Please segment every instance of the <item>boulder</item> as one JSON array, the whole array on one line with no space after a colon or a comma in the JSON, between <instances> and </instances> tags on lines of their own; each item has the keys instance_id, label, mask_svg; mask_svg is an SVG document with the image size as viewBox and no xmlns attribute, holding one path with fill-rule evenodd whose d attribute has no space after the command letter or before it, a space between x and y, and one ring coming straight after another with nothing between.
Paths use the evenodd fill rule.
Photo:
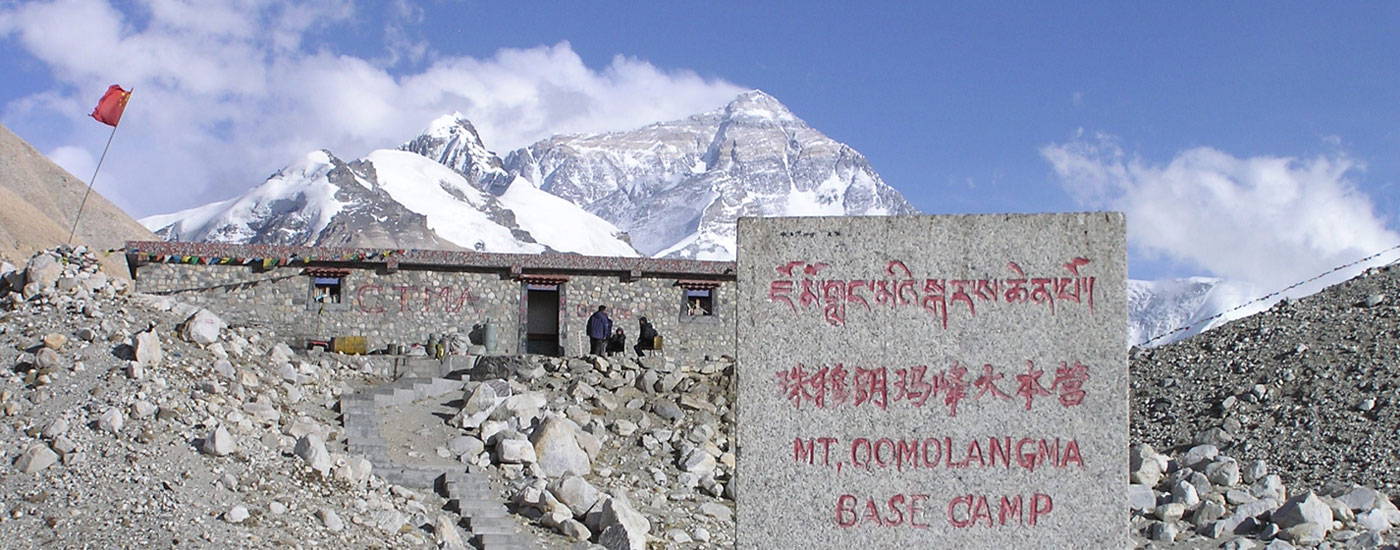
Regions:
<instances>
[{"instance_id":1,"label":"boulder","mask_svg":"<svg viewBox=\"0 0 1400 550\"><path fill-rule=\"evenodd\" d=\"M294 450L294 454L302 459L314 470L324 476L328 474L332 464L331 458L322 439L317 434L307 434L297 440Z\"/></svg>"},{"instance_id":2,"label":"boulder","mask_svg":"<svg viewBox=\"0 0 1400 550\"><path fill-rule=\"evenodd\" d=\"M159 366L163 358L163 353L159 336L155 332L153 328L136 334L133 338L133 346L137 362L146 367L155 367Z\"/></svg>"},{"instance_id":3,"label":"boulder","mask_svg":"<svg viewBox=\"0 0 1400 550\"><path fill-rule=\"evenodd\" d=\"M15 467L24 473L29 474L34 474L50 466L58 461L59 456L45 444L41 443L35 443L24 450L15 462Z\"/></svg>"},{"instance_id":4,"label":"boulder","mask_svg":"<svg viewBox=\"0 0 1400 550\"><path fill-rule=\"evenodd\" d=\"M226 456L232 453L236 449L236 445L232 436L222 424L216 428L205 437L200 448L204 453L216 456Z\"/></svg>"},{"instance_id":5,"label":"boulder","mask_svg":"<svg viewBox=\"0 0 1400 550\"><path fill-rule=\"evenodd\" d=\"M586 475L592 472L591 461L588 454L577 442L574 426L566 420L549 414L530 436L540 470L546 477L558 477L568 473L579 475Z\"/></svg>"},{"instance_id":6,"label":"boulder","mask_svg":"<svg viewBox=\"0 0 1400 550\"><path fill-rule=\"evenodd\" d=\"M583 478L573 474L565 474L561 479L551 482L548 486L549 492L553 494L557 500L569 508L575 517L581 517L601 499L602 493L595 487Z\"/></svg>"},{"instance_id":7,"label":"boulder","mask_svg":"<svg viewBox=\"0 0 1400 550\"><path fill-rule=\"evenodd\" d=\"M199 309L177 328L179 337L185 341L207 346L218 341L221 330L227 327L226 323L214 313L206 309Z\"/></svg>"}]
</instances>

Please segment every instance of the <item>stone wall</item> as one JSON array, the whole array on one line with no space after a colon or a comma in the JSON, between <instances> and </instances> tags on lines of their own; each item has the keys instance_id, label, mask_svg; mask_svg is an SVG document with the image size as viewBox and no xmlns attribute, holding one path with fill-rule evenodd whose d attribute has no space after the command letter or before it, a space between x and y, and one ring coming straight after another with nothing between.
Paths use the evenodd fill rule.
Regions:
<instances>
[{"instance_id":1,"label":"stone wall","mask_svg":"<svg viewBox=\"0 0 1400 550\"><path fill-rule=\"evenodd\" d=\"M328 338L334 336L366 336L370 349L379 349L390 343L408 344L426 342L428 335L455 332L466 334L489 319L498 324L497 353L514 354L518 343L498 329L516 325L518 317L519 283L502 278L499 274L455 271L403 270L393 273L379 273L370 269L353 269L343 278L340 303L316 302L312 297L312 277L304 274L301 267L279 267L260 273L247 266L148 264L137 269L136 291L172 295L209 309L233 324L268 326L297 343L307 338Z\"/></svg>"},{"instance_id":2,"label":"stone wall","mask_svg":"<svg viewBox=\"0 0 1400 550\"><path fill-rule=\"evenodd\" d=\"M366 336L370 350L390 344L424 343L429 335L456 331L467 335L489 319L497 325L497 354L514 354L522 351L524 334L521 318L525 285L498 269L403 269L387 274L383 268L354 268L342 279L339 303L317 302L313 296L313 278L301 267L274 267L266 271L246 265L204 265L149 263L137 267L136 291L170 295L212 310L234 325L268 326L287 338L291 345L304 345L304 339L338 336ZM713 315L690 315L684 306L685 290L676 285L677 278L607 275L572 275L561 285L565 304L560 316L561 342L565 355L577 355L586 350L585 322L599 304L609 305L616 326L626 330L629 350L638 335L637 317L646 315L665 338L665 355L680 358L734 354L734 303L725 284L715 290ZM481 333L478 329L475 340L481 343Z\"/></svg>"},{"instance_id":3,"label":"stone wall","mask_svg":"<svg viewBox=\"0 0 1400 550\"><path fill-rule=\"evenodd\" d=\"M639 334L639 318L645 316L663 337L665 356L700 358L706 356L734 355L734 326L735 310L732 296L725 294L733 285L722 285L715 290L715 308L711 315L691 315L684 306L685 290L677 285L674 278L646 278L625 282L614 276L575 276L567 283L565 328L569 333L571 347L565 351L574 356L587 345L584 332L587 319L601 305L607 305L615 327L624 329L628 342L628 353Z\"/></svg>"}]
</instances>

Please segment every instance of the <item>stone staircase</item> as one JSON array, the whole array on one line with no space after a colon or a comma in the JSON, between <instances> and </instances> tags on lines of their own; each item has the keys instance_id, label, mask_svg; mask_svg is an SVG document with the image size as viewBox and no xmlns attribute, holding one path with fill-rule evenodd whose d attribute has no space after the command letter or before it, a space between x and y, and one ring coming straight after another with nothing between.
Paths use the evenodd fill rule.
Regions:
<instances>
[{"instance_id":1,"label":"stone staircase","mask_svg":"<svg viewBox=\"0 0 1400 550\"><path fill-rule=\"evenodd\" d=\"M398 372L411 375L425 374L435 370L440 376L405 376L393 382L342 397L340 403L341 418L345 429L347 453L364 457L373 464L374 472L392 483L408 487L435 490L448 500L448 509L459 514L469 531L469 540L481 550L508 550L532 548L529 539L518 532L516 522L509 514L502 499L491 488L489 475L463 465L459 468L425 464L403 463L390 460L389 445L380 431L384 407L410 404L422 400L462 391L465 382L443 376L471 367L474 358L455 357L440 362L430 359L413 359Z\"/></svg>"}]
</instances>

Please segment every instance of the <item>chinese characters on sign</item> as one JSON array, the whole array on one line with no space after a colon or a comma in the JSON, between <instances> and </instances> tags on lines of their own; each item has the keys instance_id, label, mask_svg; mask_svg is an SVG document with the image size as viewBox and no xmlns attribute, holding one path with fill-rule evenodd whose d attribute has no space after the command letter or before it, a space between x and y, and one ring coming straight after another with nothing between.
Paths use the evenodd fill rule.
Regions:
<instances>
[{"instance_id":1,"label":"chinese characters on sign","mask_svg":"<svg viewBox=\"0 0 1400 550\"><path fill-rule=\"evenodd\" d=\"M801 363L775 373L778 392L798 410L805 404L818 409L867 406L884 410L892 403L902 402L911 407L923 407L933 397L947 406L949 416L957 417L958 403L965 399L986 400L1024 401L1024 410L1031 411L1033 399L1058 393L1058 403L1064 407L1080 406L1086 395L1083 385L1089 378L1089 367L1079 362L1061 362L1054 372L1048 388L1040 382L1045 370L1036 367L1033 361L1027 359L1025 372L1014 374L1016 400L997 385L1007 376L989 364L982 365L980 373L973 373L956 361L950 369L931 372L927 364L893 369L893 381L888 367L847 366L841 363L811 369Z\"/></svg>"}]
</instances>

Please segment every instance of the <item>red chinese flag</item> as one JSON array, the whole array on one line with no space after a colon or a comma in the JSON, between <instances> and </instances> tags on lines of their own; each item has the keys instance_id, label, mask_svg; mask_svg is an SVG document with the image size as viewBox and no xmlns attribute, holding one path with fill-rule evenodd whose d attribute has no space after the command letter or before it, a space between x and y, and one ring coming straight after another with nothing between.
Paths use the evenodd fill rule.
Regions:
<instances>
[{"instance_id":1,"label":"red chinese flag","mask_svg":"<svg viewBox=\"0 0 1400 550\"><path fill-rule=\"evenodd\" d=\"M118 125L131 93L117 85L111 85L103 96L90 116L100 122L114 127Z\"/></svg>"}]
</instances>

